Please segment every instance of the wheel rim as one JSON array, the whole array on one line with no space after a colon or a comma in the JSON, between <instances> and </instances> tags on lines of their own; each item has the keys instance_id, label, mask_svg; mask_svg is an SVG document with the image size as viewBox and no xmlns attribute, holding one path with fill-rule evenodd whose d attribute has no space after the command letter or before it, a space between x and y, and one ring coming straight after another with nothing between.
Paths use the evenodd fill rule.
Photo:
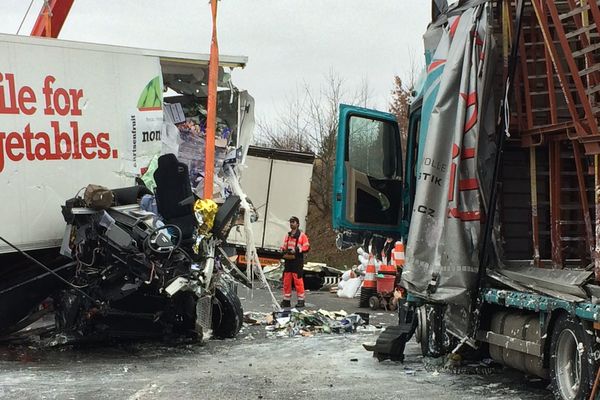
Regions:
<instances>
[{"instance_id":1,"label":"wheel rim","mask_svg":"<svg viewBox=\"0 0 600 400\"><path fill-rule=\"evenodd\" d=\"M427 319L427 315L425 306L421 306L417 308L417 313L418 323L415 335L416 342L419 343L424 340L427 340L426 336L427 334L426 329Z\"/></svg>"},{"instance_id":2,"label":"wheel rim","mask_svg":"<svg viewBox=\"0 0 600 400\"><path fill-rule=\"evenodd\" d=\"M569 329L565 329L559 335L555 358L556 365L555 369L558 388L563 398L568 399L574 399L578 393L581 381L582 355L579 350L580 344L574 332Z\"/></svg>"}]
</instances>

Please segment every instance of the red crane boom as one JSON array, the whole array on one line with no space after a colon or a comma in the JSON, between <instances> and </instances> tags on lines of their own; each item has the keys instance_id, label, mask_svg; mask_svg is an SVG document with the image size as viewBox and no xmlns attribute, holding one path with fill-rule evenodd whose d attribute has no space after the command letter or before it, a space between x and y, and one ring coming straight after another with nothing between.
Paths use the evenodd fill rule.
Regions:
<instances>
[{"instance_id":1,"label":"red crane boom","mask_svg":"<svg viewBox=\"0 0 600 400\"><path fill-rule=\"evenodd\" d=\"M73 4L74 0L49 0L44 2L44 3L34 26L31 32L31 36L41 36L57 38Z\"/></svg>"}]
</instances>

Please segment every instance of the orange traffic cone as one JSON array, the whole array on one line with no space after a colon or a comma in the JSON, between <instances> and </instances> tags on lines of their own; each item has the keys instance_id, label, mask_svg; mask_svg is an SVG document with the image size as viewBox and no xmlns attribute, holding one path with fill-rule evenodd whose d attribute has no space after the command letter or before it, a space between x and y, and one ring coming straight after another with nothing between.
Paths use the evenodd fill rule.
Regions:
<instances>
[{"instance_id":1,"label":"orange traffic cone","mask_svg":"<svg viewBox=\"0 0 600 400\"><path fill-rule=\"evenodd\" d=\"M365 275L364 279L362 283L361 291L359 303L359 307L369 307L369 302L372 297L377 295L377 285L375 264L372 256L371 256L368 263L365 271Z\"/></svg>"},{"instance_id":2,"label":"orange traffic cone","mask_svg":"<svg viewBox=\"0 0 600 400\"><path fill-rule=\"evenodd\" d=\"M377 284L376 283L376 270L373 258L371 257L369 260L369 262L365 271L365 277L362 284L363 288L376 288Z\"/></svg>"},{"instance_id":3,"label":"orange traffic cone","mask_svg":"<svg viewBox=\"0 0 600 400\"><path fill-rule=\"evenodd\" d=\"M396 267L400 269L404 267L405 262L405 258L404 245L402 241L397 241L395 244L394 249L392 255L392 257L396 266Z\"/></svg>"}]
</instances>

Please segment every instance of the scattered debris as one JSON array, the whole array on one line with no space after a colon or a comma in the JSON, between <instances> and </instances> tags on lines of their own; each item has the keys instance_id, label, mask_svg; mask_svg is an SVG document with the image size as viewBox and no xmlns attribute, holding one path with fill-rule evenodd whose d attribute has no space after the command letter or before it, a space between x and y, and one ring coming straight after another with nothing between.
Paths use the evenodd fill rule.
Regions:
<instances>
[{"instance_id":1,"label":"scattered debris","mask_svg":"<svg viewBox=\"0 0 600 400\"><path fill-rule=\"evenodd\" d=\"M244 315L243 322L250 325L261 325L270 324L273 318L271 313L251 312L245 312Z\"/></svg>"},{"instance_id":2,"label":"scattered debris","mask_svg":"<svg viewBox=\"0 0 600 400\"><path fill-rule=\"evenodd\" d=\"M311 337L319 333L352 333L358 330L372 332L376 328L367 324L368 318L368 314L363 318L365 313L357 314L348 314L345 310L334 311L330 311L322 309L316 310L299 310L294 308L290 310L278 311L270 313L248 312L244 313L244 323L254 325L264 325L267 332L267 336L274 336L281 337L285 336L292 337L296 336Z\"/></svg>"}]
</instances>

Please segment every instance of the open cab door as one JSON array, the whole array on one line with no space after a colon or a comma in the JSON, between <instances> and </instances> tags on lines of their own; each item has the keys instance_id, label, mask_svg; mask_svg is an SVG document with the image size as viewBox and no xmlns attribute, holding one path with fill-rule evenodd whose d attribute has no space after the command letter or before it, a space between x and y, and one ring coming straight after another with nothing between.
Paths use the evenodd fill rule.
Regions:
<instances>
[{"instance_id":1,"label":"open cab door","mask_svg":"<svg viewBox=\"0 0 600 400\"><path fill-rule=\"evenodd\" d=\"M340 231L366 232L391 236L403 235L402 228L402 155L399 129L394 115L387 113L341 104L340 108L333 196L333 228Z\"/></svg>"}]
</instances>

